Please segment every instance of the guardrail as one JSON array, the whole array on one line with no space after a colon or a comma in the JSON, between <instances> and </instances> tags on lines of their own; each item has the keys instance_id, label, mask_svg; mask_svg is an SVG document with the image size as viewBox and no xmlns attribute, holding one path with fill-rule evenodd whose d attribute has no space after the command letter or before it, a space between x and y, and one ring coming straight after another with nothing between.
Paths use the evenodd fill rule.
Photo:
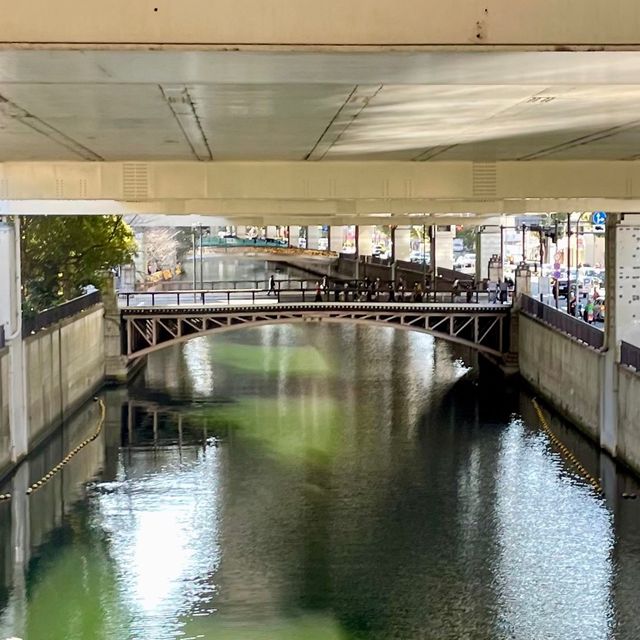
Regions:
<instances>
[{"instance_id":1,"label":"guardrail","mask_svg":"<svg viewBox=\"0 0 640 640\"><path fill-rule=\"evenodd\" d=\"M118 292L118 299L124 301L126 307L137 306L206 305L230 304L234 302L251 302L252 304L268 302L366 302L451 303L480 304L480 294L484 295L488 305L488 294L474 290L459 293L426 291L417 297L413 290L391 291L387 288L376 289L363 287L362 283L340 283L340 286L330 286L319 291L315 287L307 289L302 288L269 290L265 288L216 290L203 289L187 290L141 291ZM496 305L497 309L504 305Z\"/></svg>"},{"instance_id":2,"label":"guardrail","mask_svg":"<svg viewBox=\"0 0 640 640\"><path fill-rule=\"evenodd\" d=\"M604 345L604 332L600 329L589 324L580 319L570 315L565 312L556 309L529 296L523 294L520 301L521 309L525 314L538 319L556 329L572 336L597 349L602 349Z\"/></svg>"},{"instance_id":3,"label":"guardrail","mask_svg":"<svg viewBox=\"0 0 640 640\"><path fill-rule=\"evenodd\" d=\"M640 347L631 344L623 341L621 341L620 358L620 363L624 365L632 368L639 372L640 372Z\"/></svg>"},{"instance_id":4,"label":"guardrail","mask_svg":"<svg viewBox=\"0 0 640 640\"><path fill-rule=\"evenodd\" d=\"M235 236L227 237L202 237L202 243L203 247L258 247L262 248L269 247L288 247L289 245L286 240L270 238L242 238Z\"/></svg>"},{"instance_id":5,"label":"guardrail","mask_svg":"<svg viewBox=\"0 0 640 640\"><path fill-rule=\"evenodd\" d=\"M101 302L102 298L99 290L76 298L56 306L40 312L33 316L23 317L22 328L23 337L29 335L58 322L64 319L72 316Z\"/></svg>"},{"instance_id":6,"label":"guardrail","mask_svg":"<svg viewBox=\"0 0 640 640\"><path fill-rule=\"evenodd\" d=\"M200 290L206 290L249 289L253 288L258 289L268 289L268 278L266 279L242 280L205 280L200 283ZM317 282L321 281L320 277L314 278L298 278L276 279L275 284L277 289L285 288L290 289L296 289L315 288ZM171 290L193 290L191 282L184 280L167 282L166 284L171 285Z\"/></svg>"}]
</instances>

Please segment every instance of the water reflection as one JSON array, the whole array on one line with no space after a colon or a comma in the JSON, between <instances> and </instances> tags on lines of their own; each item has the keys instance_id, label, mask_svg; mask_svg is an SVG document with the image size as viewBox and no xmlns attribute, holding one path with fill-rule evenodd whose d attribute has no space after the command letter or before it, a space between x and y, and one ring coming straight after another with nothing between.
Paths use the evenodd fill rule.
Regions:
<instances>
[{"instance_id":1,"label":"water reflection","mask_svg":"<svg viewBox=\"0 0 640 640\"><path fill-rule=\"evenodd\" d=\"M640 532L637 500L606 503L564 464L539 428L526 393L472 378L448 345L421 334L354 326L277 325L200 339L153 355L144 374L127 390L108 392L108 421L101 440L68 476L31 499L0 506L0 639L12 634L28 640L224 638L401 639L437 638L630 640L640 637L635 595L640 568ZM36 475L94 424L89 412L30 464ZM552 426L595 476L602 473L600 454L556 421ZM629 491L631 480L614 472L613 481ZM20 539L25 553L21 560L14 548Z\"/></svg>"}]
</instances>

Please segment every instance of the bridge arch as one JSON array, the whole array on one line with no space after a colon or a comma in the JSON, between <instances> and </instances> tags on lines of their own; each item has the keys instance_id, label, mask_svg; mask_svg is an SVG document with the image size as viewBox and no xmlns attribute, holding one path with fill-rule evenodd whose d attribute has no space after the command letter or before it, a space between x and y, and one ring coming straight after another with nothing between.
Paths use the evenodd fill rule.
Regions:
<instances>
[{"instance_id":1,"label":"bridge arch","mask_svg":"<svg viewBox=\"0 0 640 640\"><path fill-rule=\"evenodd\" d=\"M122 310L123 340L123 354L130 360L191 339L244 328L278 324L313 323L359 324L373 326L386 326L424 333L489 354L500 357L508 350L508 338L509 308L491 307L479 307L475 305L422 305L366 303L308 303L280 305L252 305L217 308L198 307L127 308Z\"/></svg>"}]
</instances>

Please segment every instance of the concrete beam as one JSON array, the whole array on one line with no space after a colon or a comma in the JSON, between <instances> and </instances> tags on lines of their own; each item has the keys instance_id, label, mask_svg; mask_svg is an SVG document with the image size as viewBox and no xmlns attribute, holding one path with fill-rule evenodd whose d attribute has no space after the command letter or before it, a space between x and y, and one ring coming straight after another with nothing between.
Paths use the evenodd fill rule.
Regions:
<instances>
[{"instance_id":1,"label":"concrete beam","mask_svg":"<svg viewBox=\"0 0 640 640\"><path fill-rule=\"evenodd\" d=\"M268 220L270 224L386 224L429 223L424 214L431 216L434 224L476 223L477 216L547 212L605 210L631 213L640 209L640 161L544 161L483 163L463 162L364 162L66 162L0 163L0 214L107 213L202 214L255 225Z\"/></svg>"},{"instance_id":2,"label":"concrete beam","mask_svg":"<svg viewBox=\"0 0 640 640\"><path fill-rule=\"evenodd\" d=\"M528 48L598 46L630 47L639 42L640 7L636 0L608 0L605 11L601 0L486 0L482 2L427 0L329 0L319 3L314 0L184 0L178 3L168 0L111 0L107 3L96 0L59 0L53 13L49 0L25 0L19 3L3 0L0 4L3 16L0 41L6 44L40 45L121 46L205 46L250 48L283 46L289 49L332 47L380 48L390 46L408 48L502 46Z\"/></svg>"},{"instance_id":3,"label":"concrete beam","mask_svg":"<svg viewBox=\"0 0 640 640\"><path fill-rule=\"evenodd\" d=\"M433 201L456 202L456 206L467 201L508 205L507 200L610 199L640 199L640 161L541 161L527 162L510 161L491 163L455 162L185 162L9 162L0 164L0 198L7 200L111 200L128 202L220 200L225 207L224 200L268 200L291 201L295 207L299 201L333 201L339 203L336 212L388 212L387 202L394 203L396 210Z\"/></svg>"}]
</instances>

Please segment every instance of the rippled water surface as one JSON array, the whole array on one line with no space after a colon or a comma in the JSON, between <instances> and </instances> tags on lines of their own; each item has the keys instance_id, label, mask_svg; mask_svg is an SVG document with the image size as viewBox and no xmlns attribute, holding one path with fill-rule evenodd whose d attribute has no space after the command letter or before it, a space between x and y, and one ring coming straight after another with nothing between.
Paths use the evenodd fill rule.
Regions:
<instances>
[{"instance_id":1,"label":"rippled water surface","mask_svg":"<svg viewBox=\"0 0 640 640\"><path fill-rule=\"evenodd\" d=\"M38 494L0 506L0 638L14 635L27 640L121 640L136 639L307 640L396 639L635 640L640 637L640 501L621 500L621 491L636 491L634 483L556 419L550 425L595 476L602 476L607 499L597 494L560 456L538 424L529 396L502 383L475 380L450 346L424 335L381 328L304 324L248 329L193 341L152 355L145 373L127 389L105 392L109 418L101 437ZM14 491L56 463L61 453L96 427L97 407L90 405L12 481Z\"/></svg>"}]
</instances>

